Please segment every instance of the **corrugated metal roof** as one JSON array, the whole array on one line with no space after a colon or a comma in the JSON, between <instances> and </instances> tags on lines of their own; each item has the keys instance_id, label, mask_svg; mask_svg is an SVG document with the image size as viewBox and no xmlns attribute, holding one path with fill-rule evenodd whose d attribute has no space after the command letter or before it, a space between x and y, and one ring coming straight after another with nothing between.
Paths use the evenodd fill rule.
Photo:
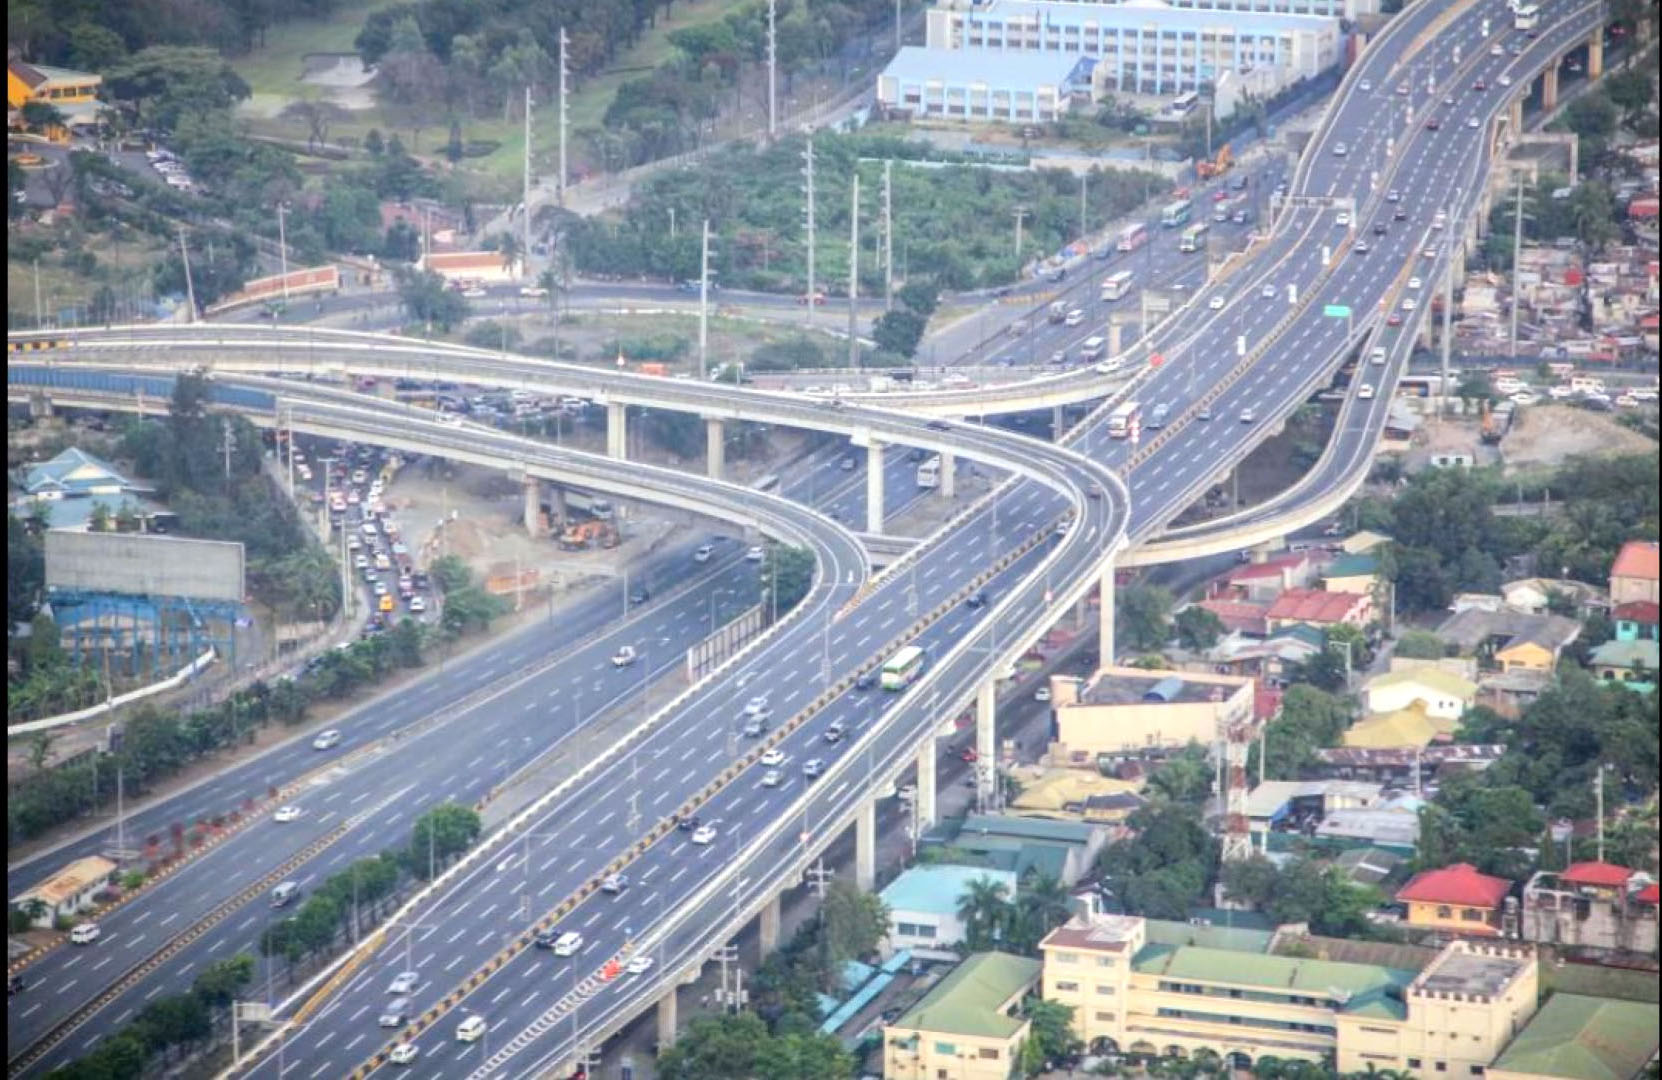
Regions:
<instances>
[{"instance_id":1,"label":"corrugated metal roof","mask_svg":"<svg viewBox=\"0 0 1662 1080\"><path fill-rule=\"evenodd\" d=\"M1569 1080L1631 1080L1657 1052L1659 1013L1658 1004L1611 1000L1561 993L1552 996L1497 1058L1492 1068L1542 1076L1563 1077Z\"/></svg>"},{"instance_id":2,"label":"corrugated metal roof","mask_svg":"<svg viewBox=\"0 0 1662 1080\"><path fill-rule=\"evenodd\" d=\"M969 957L950 973L892 1027L925 1032L1001 1038L1007 1038L1018 1032L1027 1021L1004 1014L1000 1007L1038 982L1041 970L1040 960L989 951Z\"/></svg>"}]
</instances>

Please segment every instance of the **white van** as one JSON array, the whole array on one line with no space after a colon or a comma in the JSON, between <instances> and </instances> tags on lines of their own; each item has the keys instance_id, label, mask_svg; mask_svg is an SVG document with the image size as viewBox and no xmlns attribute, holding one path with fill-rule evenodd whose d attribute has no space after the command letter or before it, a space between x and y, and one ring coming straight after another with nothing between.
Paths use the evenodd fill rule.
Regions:
<instances>
[{"instance_id":1,"label":"white van","mask_svg":"<svg viewBox=\"0 0 1662 1080\"><path fill-rule=\"evenodd\" d=\"M553 947L553 953L557 956L572 956L583 946L583 936L577 932L566 932L557 939Z\"/></svg>"},{"instance_id":2,"label":"white van","mask_svg":"<svg viewBox=\"0 0 1662 1080\"><path fill-rule=\"evenodd\" d=\"M487 1029L486 1021L480 1015L470 1015L459 1024L456 1029L456 1041L470 1043L481 1038Z\"/></svg>"},{"instance_id":3,"label":"white van","mask_svg":"<svg viewBox=\"0 0 1662 1080\"><path fill-rule=\"evenodd\" d=\"M1093 336L1084 340L1081 351L1081 357L1083 361L1088 362L1098 359L1104 351L1106 342L1102 336Z\"/></svg>"},{"instance_id":4,"label":"white van","mask_svg":"<svg viewBox=\"0 0 1662 1080\"><path fill-rule=\"evenodd\" d=\"M87 922L76 925L70 932L69 939L71 944L80 945L90 944L98 939L101 934L101 927L95 922Z\"/></svg>"}]
</instances>

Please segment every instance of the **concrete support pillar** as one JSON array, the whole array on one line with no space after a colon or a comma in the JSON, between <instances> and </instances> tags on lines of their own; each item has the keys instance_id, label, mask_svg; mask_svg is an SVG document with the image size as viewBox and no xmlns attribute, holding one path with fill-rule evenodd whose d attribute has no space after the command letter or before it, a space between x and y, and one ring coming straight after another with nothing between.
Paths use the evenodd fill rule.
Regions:
<instances>
[{"instance_id":1,"label":"concrete support pillar","mask_svg":"<svg viewBox=\"0 0 1662 1080\"><path fill-rule=\"evenodd\" d=\"M764 959L778 948L781 920L781 894L775 893L763 906L759 914L759 923L758 930L760 954Z\"/></svg>"},{"instance_id":2,"label":"concrete support pillar","mask_svg":"<svg viewBox=\"0 0 1662 1080\"><path fill-rule=\"evenodd\" d=\"M1523 129L1523 101L1521 97L1512 99L1509 111L1509 124L1512 134L1512 139L1516 139Z\"/></svg>"},{"instance_id":3,"label":"concrete support pillar","mask_svg":"<svg viewBox=\"0 0 1662 1080\"><path fill-rule=\"evenodd\" d=\"M856 812L855 826L856 832L855 846L856 850L855 875L855 886L863 892L874 890L876 877L876 804L874 799L866 799Z\"/></svg>"},{"instance_id":4,"label":"concrete support pillar","mask_svg":"<svg viewBox=\"0 0 1662 1080\"><path fill-rule=\"evenodd\" d=\"M955 454L944 452L940 455L941 461L938 491L944 499L955 499L955 486L956 464Z\"/></svg>"},{"instance_id":5,"label":"concrete support pillar","mask_svg":"<svg viewBox=\"0 0 1662 1080\"><path fill-rule=\"evenodd\" d=\"M568 509L566 501L566 491L563 485L555 484L548 484L551 520L557 524L565 522L568 516Z\"/></svg>"},{"instance_id":6,"label":"concrete support pillar","mask_svg":"<svg viewBox=\"0 0 1662 1080\"><path fill-rule=\"evenodd\" d=\"M1108 330L1108 337L1107 356L1112 357L1117 357L1121 355L1122 349L1124 325L1118 318L1110 318Z\"/></svg>"},{"instance_id":7,"label":"concrete support pillar","mask_svg":"<svg viewBox=\"0 0 1662 1080\"><path fill-rule=\"evenodd\" d=\"M619 403L607 403L607 456L618 459L627 459L627 432L626 405Z\"/></svg>"},{"instance_id":8,"label":"concrete support pillar","mask_svg":"<svg viewBox=\"0 0 1662 1080\"><path fill-rule=\"evenodd\" d=\"M718 480L723 479L725 468L725 424L720 418L706 418L706 443L707 477Z\"/></svg>"},{"instance_id":9,"label":"concrete support pillar","mask_svg":"<svg viewBox=\"0 0 1662 1080\"><path fill-rule=\"evenodd\" d=\"M1100 622L1099 633L1099 661L1104 666L1113 664L1116 653L1115 646L1115 570L1111 561L1104 564L1099 581L1100 608L1099 613Z\"/></svg>"},{"instance_id":10,"label":"concrete support pillar","mask_svg":"<svg viewBox=\"0 0 1662 1080\"><path fill-rule=\"evenodd\" d=\"M1422 320L1417 336L1418 344L1428 350L1434 347L1433 320L1428 318Z\"/></svg>"},{"instance_id":11,"label":"concrete support pillar","mask_svg":"<svg viewBox=\"0 0 1662 1080\"><path fill-rule=\"evenodd\" d=\"M1604 57L1603 34L1602 28L1594 31L1588 40L1588 69L1587 73L1589 80L1600 78L1604 71Z\"/></svg>"},{"instance_id":12,"label":"concrete support pillar","mask_svg":"<svg viewBox=\"0 0 1662 1080\"><path fill-rule=\"evenodd\" d=\"M936 739L932 736L924 741L919 753L916 766L916 820L920 834L933 826L937 821L937 782L938 768Z\"/></svg>"},{"instance_id":13,"label":"concrete support pillar","mask_svg":"<svg viewBox=\"0 0 1662 1080\"><path fill-rule=\"evenodd\" d=\"M876 536L883 533L885 491L884 448L882 443L872 439L867 448L866 478L867 496L867 522L866 531Z\"/></svg>"},{"instance_id":14,"label":"concrete support pillar","mask_svg":"<svg viewBox=\"0 0 1662 1080\"><path fill-rule=\"evenodd\" d=\"M666 1049L673 1045L677 1034L678 1018L677 986L671 986L659 1000L657 1011L657 1036L660 1049Z\"/></svg>"},{"instance_id":15,"label":"concrete support pillar","mask_svg":"<svg viewBox=\"0 0 1662 1080\"><path fill-rule=\"evenodd\" d=\"M983 806L990 806L992 797L992 782L997 752L996 709L996 675L991 675L978 687L976 702L976 744L977 758L976 767L977 787Z\"/></svg>"},{"instance_id":16,"label":"concrete support pillar","mask_svg":"<svg viewBox=\"0 0 1662 1080\"><path fill-rule=\"evenodd\" d=\"M523 522L528 535L534 539L543 535L543 525L541 515L541 482L537 478L528 476L523 479Z\"/></svg>"},{"instance_id":17,"label":"concrete support pillar","mask_svg":"<svg viewBox=\"0 0 1662 1080\"><path fill-rule=\"evenodd\" d=\"M30 417L36 419L50 419L54 414L53 404L49 396L42 392L33 392L29 394L28 409Z\"/></svg>"},{"instance_id":18,"label":"concrete support pillar","mask_svg":"<svg viewBox=\"0 0 1662 1080\"><path fill-rule=\"evenodd\" d=\"M1556 63L1543 73L1542 104L1543 111L1549 112L1557 107L1559 94L1559 70Z\"/></svg>"},{"instance_id":19,"label":"concrete support pillar","mask_svg":"<svg viewBox=\"0 0 1662 1080\"><path fill-rule=\"evenodd\" d=\"M1066 429L1066 407L1062 405L1053 406L1052 427L1052 440L1059 442Z\"/></svg>"}]
</instances>

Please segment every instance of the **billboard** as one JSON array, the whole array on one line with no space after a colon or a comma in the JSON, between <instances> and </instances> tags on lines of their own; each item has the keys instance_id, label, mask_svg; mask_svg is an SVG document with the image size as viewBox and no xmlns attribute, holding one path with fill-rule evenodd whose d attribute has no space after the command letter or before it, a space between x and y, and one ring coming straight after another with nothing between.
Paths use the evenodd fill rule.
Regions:
<instances>
[{"instance_id":1,"label":"billboard","mask_svg":"<svg viewBox=\"0 0 1662 1080\"><path fill-rule=\"evenodd\" d=\"M241 604L245 596L245 555L242 543L177 538L151 535L53 530L45 532L45 561L47 590L69 590L174 597Z\"/></svg>"}]
</instances>

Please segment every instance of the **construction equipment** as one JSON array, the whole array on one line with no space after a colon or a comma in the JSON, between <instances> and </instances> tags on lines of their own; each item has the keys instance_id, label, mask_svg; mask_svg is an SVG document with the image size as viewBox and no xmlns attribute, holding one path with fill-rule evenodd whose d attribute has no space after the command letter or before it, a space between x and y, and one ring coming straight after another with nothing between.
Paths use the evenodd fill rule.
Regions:
<instances>
[{"instance_id":1,"label":"construction equipment","mask_svg":"<svg viewBox=\"0 0 1662 1080\"><path fill-rule=\"evenodd\" d=\"M1481 442L1486 445L1497 445L1502 441L1503 432L1498 422L1492 413L1489 400L1483 399L1481 406Z\"/></svg>"},{"instance_id":2,"label":"construction equipment","mask_svg":"<svg viewBox=\"0 0 1662 1080\"><path fill-rule=\"evenodd\" d=\"M559 546L565 550L582 550L596 546L607 549L616 548L619 543L618 531L609 522L599 521L583 521L568 525L563 531L559 539Z\"/></svg>"},{"instance_id":3,"label":"construction equipment","mask_svg":"<svg viewBox=\"0 0 1662 1080\"><path fill-rule=\"evenodd\" d=\"M1196 164L1196 176L1202 180L1220 177L1229 171L1233 164L1233 158L1231 146L1226 143L1218 151L1214 159L1207 161L1201 161Z\"/></svg>"}]
</instances>

